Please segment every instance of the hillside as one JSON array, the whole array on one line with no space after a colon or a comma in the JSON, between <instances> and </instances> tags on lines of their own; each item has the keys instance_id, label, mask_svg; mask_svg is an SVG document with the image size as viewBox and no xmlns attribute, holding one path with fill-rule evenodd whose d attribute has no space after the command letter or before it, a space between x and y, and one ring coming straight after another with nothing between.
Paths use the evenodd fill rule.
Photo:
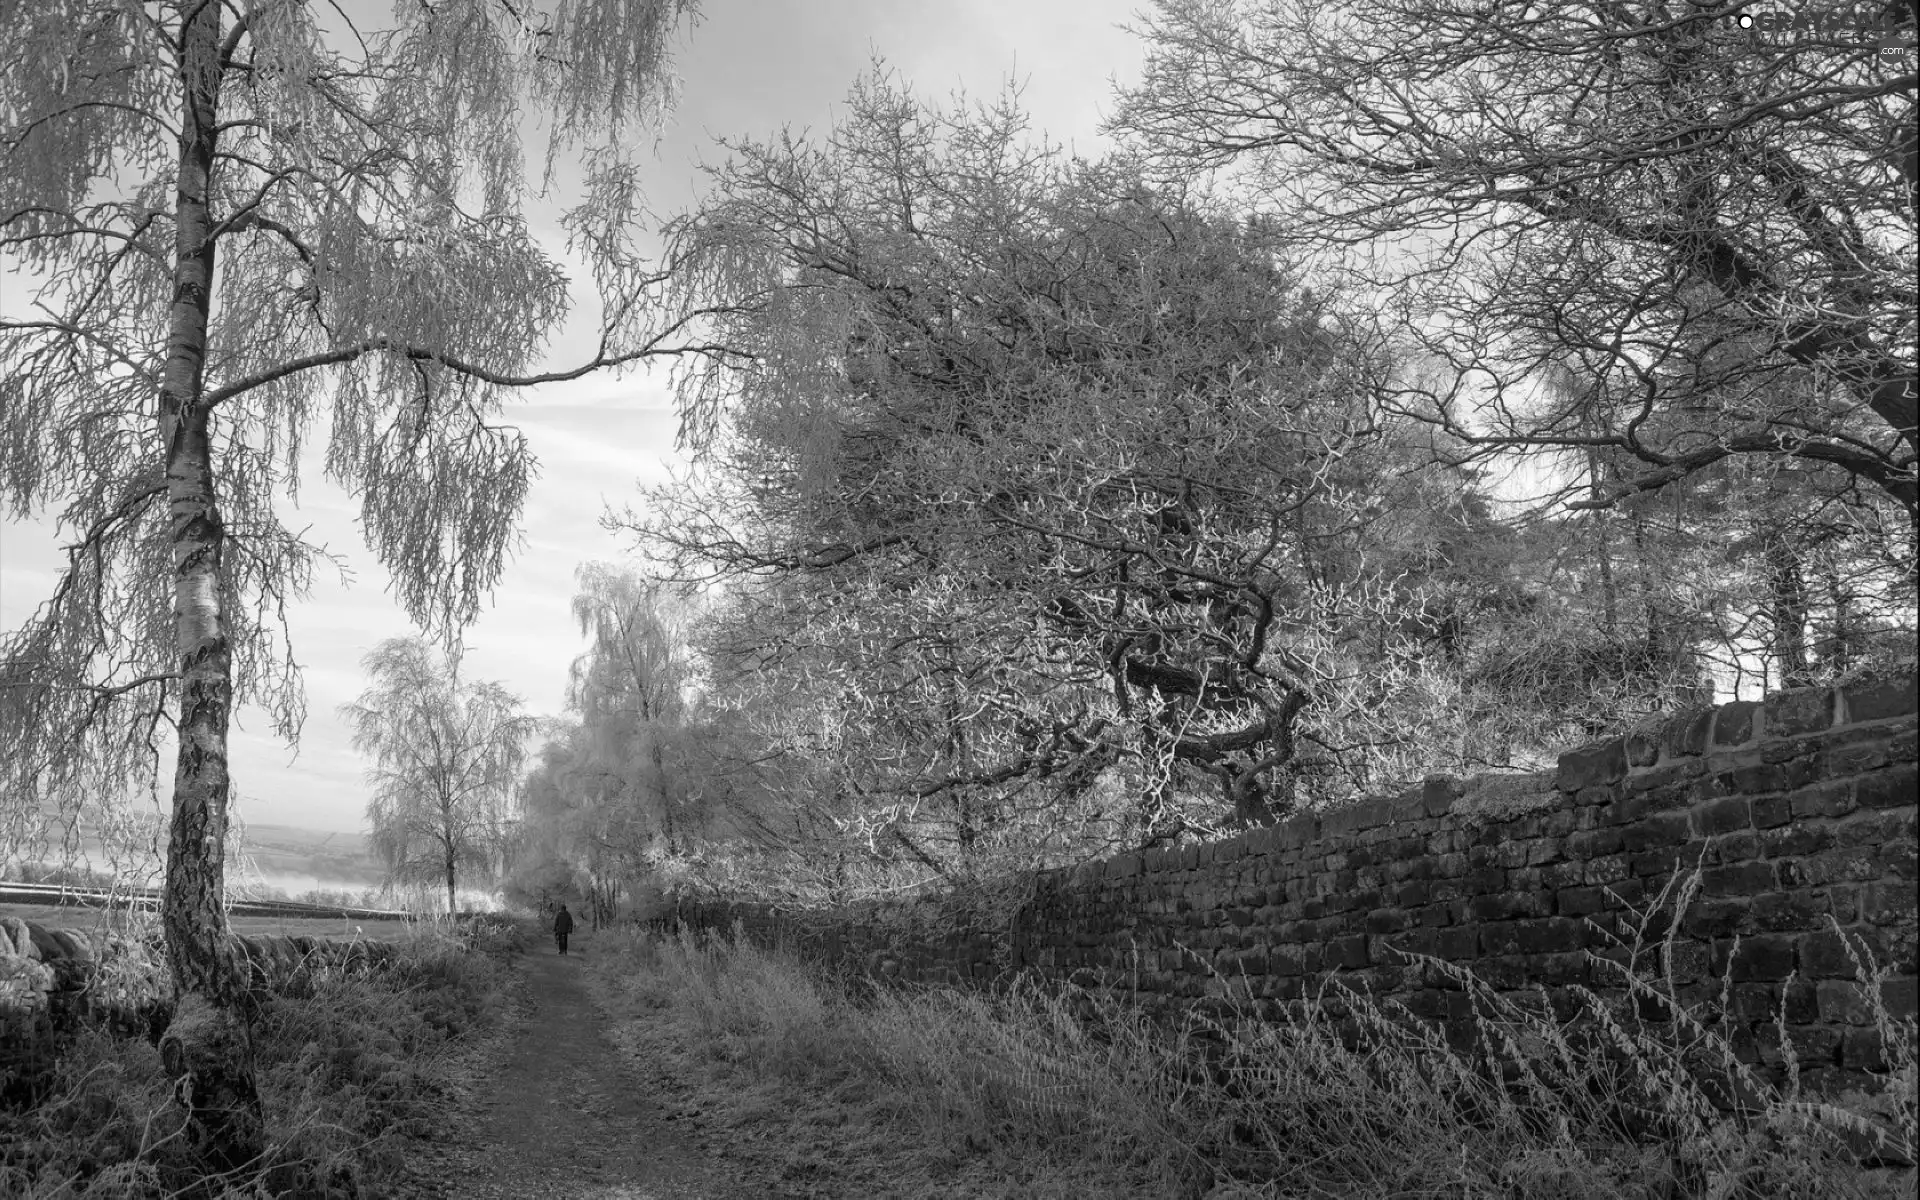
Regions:
<instances>
[{"instance_id":1,"label":"hillside","mask_svg":"<svg viewBox=\"0 0 1920 1200\"><path fill-rule=\"evenodd\" d=\"M315 889L357 891L381 885L383 875L363 833L312 830L295 826L249 823L237 848L246 875L293 894Z\"/></svg>"}]
</instances>

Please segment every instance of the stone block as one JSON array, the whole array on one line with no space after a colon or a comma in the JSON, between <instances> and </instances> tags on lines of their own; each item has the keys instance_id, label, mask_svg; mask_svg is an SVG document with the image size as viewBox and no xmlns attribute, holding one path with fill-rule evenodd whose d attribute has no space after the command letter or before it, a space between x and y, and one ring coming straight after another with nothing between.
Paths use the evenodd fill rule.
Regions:
<instances>
[{"instance_id":1,"label":"stone block","mask_svg":"<svg viewBox=\"0 0 1920 1200\"><path fill-rule=\"evenodd\" d=\"M1449 962L1468 962L1479 954L1479 929L1471 925L1458 925L1435 930L1433 955Z\"/></svg>"},{"instance_id":2,"label":"stone block","mask_svg":"<svg viewBox=\"0 0 1920 1200\"><path fill-rule=\"evenodd\" d=\"M1707 897L1695 899L1681 918L1681 929L1690 938L1718 939L1752 933L1758 921L1747 900L1742 898Z\"/></svg>"},{"instance_id":3,"label":"stone block","mask_svg":"<svg viewBox=\"0 0 1920 1200\"><path fill-rule=\"evenodd\" d=\"M1889 811L1862 811L1845 820L1830 826L1837 846L1912 847L1916 839L1916 822L1920 814L1911 808Z\"/></svg>"},{"instance_id":4,"label":"stone block","mask_svg":"<svg viewBox=\"0 0 1920 1200\"><path fill-rule=\"evenodd\" d=\"M1621 831L1612 827L1581 831L1568 835L1565 845L1568 857L1577 860L1583 860L1615 854L1623 849L1623 841Z\"/></svg>"},{"instance_id":5,"label":"stone block","mask_svg":"<svg viewBox=\"0 0 1920 1200\"><path fill-rule=\"evenodd\" d=\"M1772 829L1787 825L1792 820L1791 803L1788 795L1774 795L1751 799L1748 810L1753 827L1758 830Z\"/></svg>"},{"instance_id":6,"label":"stone block","mask_svg":"<svg viewBox=\"0 0 1920 1200\"><path fill-rule=\"evenodd\" d=\"M1585 878L1588 883L1609 885L1632 878L1631 864L1628 856L1623 852L1589 860L1585 865Z\"/></svg>"},{"instance_id":7,"label":"stone block","mask_svg":"<svg viewBox=\"0 0 1920 1200\"><path fill-rule=\"evenodd\" d=\"M1820 777L1831 778L1849 776L1884 767L1891 761L1888 741L1871 741L1838 746L1827 749L1820 755L1817 770Z\"/></svg>"},{"instance_id":8,"label":"stone block","mask_svg":"<svg viewBox=\"0 0 1920 1200\"><path fill-rule=\"evenodd\" d=\"M1882 1032L1876 1027L1844 1030L1841 1035L1840 1061L1844 1067L1857 1071L1884 1072L1889 1069Z\"/></svg>"},{"instance_id":9,"label":"stone block","mask_svg":"<svg viewBox=\"0 0 1920 1200\"><path fill-rule=\"evenodd\" d=\"M1531 965L1530 973L1534 982L1553 987L1565 987L1571 985L1590 986L1593 976L1593 965L1583 949L1578 948L1569 951L1540 954Z\"/></svg>"},{"instance_id":10,"label":"stone block","mask_svg":"<svg viewBox=\"0 0 1920 1200\"><path fill-rule=\"evenodd\" d=\"M1920 710L1920 699L1916 690L1916 676L1909 675L1902 678L1884 678L1864 680L1843 686L1839 689L1842 720L1851 723L1882 720L1912 714Z\"/></svg>"},{"instance_id":11,"label":"stone block","mask_svg":"<svg viewBox=\"0 0 1920 1200\"><path fill-rule=\"evenodd\" d=\"M1691 839L1692 827L1689 814L1683 811L1649 814L1619 830L1621 848L1630 853L1682 845Z\"/></svg>"},{"instance_id":12,"label":"stone block","mask_svg":"<svg viewBox=\"0 0 1920 1200\"><path fill-rule=\"evenodd\" d=\"M1872 1024L1874 1020L1874 1005L1866 987L1856 981L1835 979L1821 979L1814 984L1818 1019L1826 1023L1859 1026Z\"/></svg>"},{"instance_id":13,"label":"stone block","mask_svg":"<svg viewBox=\"0 0 1920 1200\"><path fill-rule=\"evenodd\" d=\"M1824 927L1827 923L1830 910L1827 898L1810 889L1801 888L1787 891L1772 891L1754 897L1747 905L1751 912L1753 926L1763 931L1774 932L1807 931Z\"/></svg>"},{"instance_id":14,"label":"stone block","mask_svg":"<svg viewBox=\"0 0 1920 1200\"><path fill-rule=\"evenodd\" d=\"M1437 774L1426 777L1418 791L1420 811L1429 818L1443 817L1448 814L1454 801L1462 792L1462 781L1451 776Z\"/></svg>"},{"instance_id":15,"label":"stone block","mask_svg":"<svg viewBox=\"0 0 1920 1200\"><path fill-rule=\"evenodd\" d=\"M1541 837L1527 843L1524 864L1527 868L1544 868L1561 862L1564 858L1564 837Z\"/></svg>"},{"instance_id":16,"label":"stone block","mask_svg":"<svg viewBox=\"0 0 1920 1200\"><path fill-rule=\"evenodd\" d=\"M1619 783L1582 788L1571 796L1572 802L1576 807L1588 807L1609 804L1618 798L1621 790Z\"/></svg>"},{"instance_id":17,"label":"stone block","mask_svg":"<svg viewBox=\"0 0 1920 1200\"><path fill-rule=\"evenodd\" d=\"M1920 804L1920 796L1917 792L1916 767L1911 762L1877 770L1859 777L1854 784L1856 802L1863 808L1885 809Z\"/></svg>"},{"instance_id":18,"label":"stone block","mask_svg":"<svg viewBox=\"0 0 1920 1200\"><path fill-rule=\"evenodd\" d=\"M1884 845L1878 848L1876 855L1884 871L1893 877L1907 881L1911 886L1920 874L1920 858L1917 858L1911 840L1904 844Z\"/></svg>"},{"instance_id":19,"label":"stone block","mask_svg":"<svg viewBox=\"0 0 1920 1200\"><path fill-rule=\"evenodd\" d=\"M1518 950L1523 953L1551 955L1579 952L1585 944L1586 928L1584 921L1567 917L1541 917L1510 922L1510 926Z\"/></svg>"},{"instance_id":20,"label":"stone block","mask_svg":"<svg viewBox=\"0 0 1920 1200\"><path fill-rule=\"evenodd\" d=\"M1801 858L1801 876L1806 884L1820 886L1836 883L1874 882L1880 876L1880 868L1873 850L1866 847L1840 847Z\"/></svg>"},{"instance_id":21,"label":"stone block","mask_svg":"<svg viewBox=\"0 0 1920 1200\"><path fill-rule=\"evenodd\" d=\"M1695 828L1701 836L1711 836L1752 829L1752 822L1749 799L1743 795L1733 795L1710 801L1694 810Z\"/></svg>"},{"instance_id":22,"label":"stone block","mask_svg":"<svg viewBox=\"0 0 1920 1200\"><path fill-rule=\"evenodd\" d=\"M1886 1009L1888 1016L1895 1020L1911 1020L1920 1014L1920 978L1908 976L1903 978L1891 978L1881 981L1880 990L1882 1003Z\"/></svg>"},{"instance_id":23,"label":"stone block","mask_svg":"<svg viewBox=\"0 0 1920 1200\"><path fill-rule=\"evenodd\" d=\"M1795 789L1786 796L1792 817L1797 820L1842 816L1854 810L1858 805L1852 780L1831 780Z\"/></svg>"},{"instance_id":24,"label":"stone block","mask_svg":"<svg viewBox=\"0 0 1920 1200\"><path fill-rule=\"evenodd\" d=\"M1561 791L1572 793L1590 787L1612 784L1624 778L1628 769L1623 738L1610 738L1560 755L1553 785Z\"/></svg>"},{"instance_id":25,"label":"stone block","mask_svg":"<svg viewBox=\"0 0 1920 1200\"><path fill-rule=\"evenodd\" d=\"M1758 934L1738 940L1737 945L1731 941L1715 944L1715 958L1710 973L1717 978L1728 970L1726 956L1731 955L1730 977L1736 982L1757 981L1777 982L1785 980L1795 969L1796 934Z\"/></svg>"},{"instance_id":26,"label":"stone block","mask_svg":"<svg viewBox=\"0 0 1920 1200\"><path fill-rule=\"evenodd\" d=\"M1274 975L1300 975L1320 969L1319 953L1316 949L1297 944L1274 946L1269 953L1268 972Z\"/></svg>"},{"instance_id":27,"label":"stone block","mask_svg":"<svg viewBox=\"0 0 1920 1200\"><path fill-rule=\"evenodd\" d=\"M1685 792L1670 787L1646 792L1624 795L1606 804L1600 809L1599 824L1611 827L1627 826L1639 821L1651 813L1679 808L1685 800Z\"/></svg>"},{"instance_id":28,"label":"stone block","mask_svg":"<svg viewBox=\"0 0 1920 1200\"><path fill-rule=\"evenodd\" d=\"M1701 872L1701 889L1704 895L1752 897L1775 888L1776 878L1772 863L1757 861L1707 868Z\"/></svg>"},{"instance_id":29,"label":"stone block","mask_svg":"<svg viewBox=\"0 0 1920 1200\"><path fill-rule=\"evenodd\" d=\"M1715 710L1709 707L1681 713L1665 722L1662 732L1663 749L1668 757L1690 757L1704 754L1709 744Z\"/></svg>"},{"instance_id":30,"label":"stone block","mask_svg":"<svg viewBox=\"0 0 1920 1200\"><path fill-rule=\"evenodd\" d=\"M1365 915L1364 928L1369 934L1378 935L1394 934L1410 928L1413 924L1413 915L1404 909L1394 908L1373 909Z\"/></svg>"},{"instance_id":31,"label":"stone block","mask_svg":"<svg viewBox=\"0 0 1920 1200\"><path fill-rule=\"evenodd\" d=\"M1739 767L1715 777L1723 795L1731 797L1748 797L1766 793L1786 791L1804 786L1812 780L1813 764L1805 759L1779 763L1760 763Z\"/></svg>"},{"instance_id":32,"label":"stone block","mask_svg":"<svg viewBox=\"0 0 1920 1200\"><path fill-rule=\"evenodd\" d=\"M1501 891L1474 896L1467 903L1466 911L1469 919L1475 921L1500 921L1518 918L1544 917L1551 912L1552 897L1544 894Z\"/></svg>"},{"instance_id":33,"label":"stone block","mask_svg":"<svg viewBox=\"0 0 1920 1200\"><path fill-rule=\"evenodd\" d=\"M1658 761L1661 746L1660 729L1654 728L1629 731L1624 738L1624 750L1629 768L1650 767Z\"/></svg>"},{"instance_id":34,"label":"stone block","mask_svg":"<svg viewBox=\"0 0 1920 1200\"><path fill-rule=\"evenodd\" d=\"M1526 988L1530 985L1529 961L1526 957L1514 953L1500 954L1488 953L1473 965L1474 974L1485 984L1497 990L1510 992ZM1483 935L1483 947L1487 941Z\"/></svg>"},{"instance_id":35,"label":"stone block","mask_svg":"<svg viewBox=\"0 0 1920 1200\"><path fill-rule=\"evenodd\" d=\"M1716 712L1710 745L1715 748L1729 748L1745 745L1760 733L1761 706L1756 702L1736 701L1720 706Z\"/></svg>"},{"instance_id":36,"label":"stone block","mask_svg":"<svg viewBox=\"0 0 1920 1200\"><path fill-rule=\"evenodd\" d=\"M1606 889L1596 886L1564 887L1555 893L1555 912L1559 915L1570 917L1582 917L1600 912L1609 907Z\"/></svg>"},{"instance_id":37,"label":"stone block","mask_svg":"<svg viewBox=\"0 0 1920 1200\"><path fill-rule=\"evenodd\" d=\"M1528 815L1550 810L1563 805L1565 799L1555 789L1553 781L1544 773L1480 776L1459 786L1451 803L1451 815L1474 826L1509 822Z\"/></svg>"},{"instance_id":38,"label":"stone block","mask_svg":"<svg viewBox=\"0 0 1920 1200\"><path fill-rule=\"evenodd\" d=\"M1429 903L1432 897L1432 883L1426 879L1410 879L1387 891L1396 906L1404 908L1418 907Z\"/></svg>"},{"instance_id":39,"label":"stone block","mask_svg":"<svg viewBox=\"0 0 1920 1200\"><path fill-rule=\"evenodd\" d=\"M35 952L33 956L48 962L60 959L63 954L51 931L33 922L27 922L26 926L28 934Z\"/></svg>"},{"instance_id":40,"label":"stone block","mask_svg":"<svg viewBox=\"0 0 1920 1200\"><path fill-rule=\"evenodd\" d=\"M1689 869L1699 864L1700 858L1694 849L1699 843L1691 843L1672 849L1657 849L1624 855L1631 876L1646 878L1669 875L1675 872Z\"/></svg>"},{"instance_id":41,"label":"stone block","mask_svg":"<svg viewBox=\"0 0 1920 1200\"><path fill-rule=\"evenodd\" d=\"M1324 960L1327 966L1353 969L1371 965L1371 960L1367 937L1361 933L1331 939L1323 948Z\"/></svg>"},{"instance_id":42,"label":"stone block","mask_svg":"<svg viewBox=\"0 0 1920 1200\"><path fill-rule=\"evenodd\" d=\"M1875 925L1912 924L1919 904L1913 887L1903 881L1892 881L1872 884L1859 890L1859 919Z\"/></svg>"},{"instance_id":43,"label":"stone block","mask_svg":"<svg viewBox=\"0 0 1920 1200\"><path fill-rule=\"evenodd\" d=\"M1825 731L1832 723L1834 712L1834 695L1829 689L1816 687L1790 690L1770 695L1764 702L1764 727L1768 738L1785 737Z\"/></svg>"},{"instance_id":44,"label":"stone block","mask_svg":"<svg viewBox=\"0 0 1920 1200\"><path fill-rule=\"evenodd\" d=\"M1503 868L1488 865L1476 868L1468 873L1463 879L1464 892L1470 896L1475 896L1506 891L1508 887L1508 872Z\"/></svg>"},{"instance_id":45,"label":"stone block","mask_svg":"<svg viewBox=\"0 0 1920 1200\"><path fill-rule=\"evenodd\" d=\"M1768 740L1757 747L1760 761L1767 763L1781 763L1800 760L1813 761L1817 756L1820 740L1816 738L1801 737L1796 739L1780 741Z\"/></svg>"},{"instance_id":46,"label":"stone block","mask_svg":"<svg viewBox=\"0 0 1920 1200\"><path fill-rule=\"evenodd\" d=\"M1803 975L1813 979L1855 979L1859 969L1855 961L1856 955L1862 964L1867 962L1870 949L1858 939L1845 937L1841 931L1827 928L1804 934L1799 943L1799 968Z\"/></svg>"}]
</instances>

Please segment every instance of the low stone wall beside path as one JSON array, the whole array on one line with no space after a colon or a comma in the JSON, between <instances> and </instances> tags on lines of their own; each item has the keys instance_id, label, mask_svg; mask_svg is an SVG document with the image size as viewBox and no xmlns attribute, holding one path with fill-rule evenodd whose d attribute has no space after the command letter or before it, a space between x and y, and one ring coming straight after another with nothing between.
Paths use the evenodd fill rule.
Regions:
<instances>
[{"instance_id":1,"label":"low stone wall beside path","mask_svg":"<svg viewBox=\"0 0 1920 1200\"><path fill-rule=\"evenodd\" d=\"M0 917L0 1072L26 1070L48 1061L61 1035L85 1021L108 1025L132 1034L157 1035L170 1016L173 998L162 949L156 942L112 934L98 940L83 931L48 927L19 917ZM235 935L233 941L248 963L253 988L264 993L285 990L316 970L355 970L383 964L394 956L397 948L384 942L288 936Z\"/></svg>"},{"instance_id":2,"label":"low stone wall beside path","mask_svg":"<svg viewBox=\"0 0 1920 1200\"><path fill-rule=\"evenodd\" d=\"M1467 968L1498 993L1573 1008L1578 987L1621 998L1620 973L1592 956L1620 961L1646 910L1697 868L1699 885L1672 937L1671 975L1688 1004L1713 1005L1730 978L1729 1026L1736 1053L1777 1078L1785 1069L1775 1022L1782 1017L1804 1080L1817 1086L1852 1087L1885 1063L1874 1003L1899 1019L1916 1015L1916 685L1912 674L1795 691L1676 715L1659 726L1566 752L1552 773L1432 780L1411 792L1246 832L1214 843L1128 854L987 889L1003 901L970 904L955 896L812 912L724 902L683 902L667 923L788 942L815 959L898 981L982 983L1013 972L1100 987L1158 1012L1224 1003L1229 994L1263 1013L1317 995L1330 977L1401 1004L1462 1040L1473 1032L1468 996L1458 983L1407 958L1415 953ZM1888 973L1874 996L1855 979L1855 955L1867 954ZM1660 950L1668 927L1655 918L1651 953Z\"/></svg>"}]
</instances>

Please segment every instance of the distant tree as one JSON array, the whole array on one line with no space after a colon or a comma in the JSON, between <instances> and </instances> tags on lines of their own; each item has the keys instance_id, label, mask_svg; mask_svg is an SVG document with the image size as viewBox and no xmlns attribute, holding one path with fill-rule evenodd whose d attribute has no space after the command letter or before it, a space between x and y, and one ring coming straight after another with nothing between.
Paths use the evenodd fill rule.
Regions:
<instances>
[{"instance_id":1,"label":"distant tree","mask_svg":"<svg viewBox=\"0 0 1920 1200\"><path fill-rule=\"evenodd\" d=\"M612 920L627 886L666 859L686 853L710 828L709 814L695 799L704 793L694 780L701 756L690 721L695 667L685 628L692 608L688 597L627 570L593 562L580 567L572 612L589 648L572 664L568 697L571 719L553 728L523 786L525 839L530 855L520 877L522 888L547 887L556 864L567 865L596 925Z\"/></svg>"},{"instance_id":2,"label":"distant tree","mask_svg":"<svg viewBox=\"0 0 1920 1200\"><path fill-rule=\"evenodd\" d=\"M1492 6L1475 0L1262 0L1159 0L1143 27L1149 54L1141 84L1126 92L1113 127L1171 175L1219 167L1331 267L1342 251L1352 287L1374 297L1401 337L1449 364L1445 388L1407 382L1398 405L1481 454L1544 448L1607 451L1615 470L1571 497L1598 506L1666 487L1740 456L1794 463L1796 487L1821 502L1820 522L1863 525L1911 555L1916 489L1916 115L1912 58L1879 53L1888 36L1914 36L1913 5L1880 0L1851 9L1852 27L1832 37L1745 19L1775 15L1743 2ZM1577 390L1541 386L1566 367L1593 381Z\"/></svg>"},{"instance_id":3,"label":"distant tree","mask_svg":"<svg viewBox=\"0 0 1920 1200\"><path fill-rule=\"evenodd\" d=\"M568 706L579 714L585 758L574 770L593 773L606 793L605 806L630 810L630 820L672 852L696 815L686 809L684 782L674 763L687 722L688 696L694 669L685 629L686 601L670 589L605 564L589 563L579 568L572 610L581 634L588 638L589 648L571 665Z\"/></svg>"},{"instance_id":4,"label":"distant tree","mask_svg":"<svg viewBox=\"0 0 1920 1200\"><path fill-rule=\"evenodd\" d=\"M326 557L280 517L278 501L296 491L302 446L318 422L329 433L326 472L360 499L362 527L410 616L441 633L467 623L498 576L533 465L523 438L495 418L506 389L574 377L672 351L680 330L641 327L650 276L635 248L638 171L620 147L666 98L668 43L692 0L454 0L397 6L391 28L358 28L340 5L108 0L63 5L3 0L6 53L0 64L0 242L9 283L0 317L0 491L15 518L51 512L72 535L67 567L45 606L0 646L0 790L12 815L157 784L164 741L178 745L163 916L170 966L183 997L162 1047L215 1165L252 1159L262 1147L244 984L221 907L229 795L227 737L234 704L263 705L277 733L293 738L305 714L280 615ZM521 133L536 112L549 118L542 184L578 162L561 228L586 266L600 305L598 346L573 365L542 370L541 351L569 312L569 279L528 227Z\"/></svg>"},{"instance_id":5,"label":"distant tree","mask_svg":"<svg viewBox=\"0 0 1920 1200\"><path fill-rule=\"evenodd\" d=\"M457 884L461 870L488 873L495 868L511 834L515 786L537 721L521 713L519 700L497 683L469 683L423 639L388 639L363 660L373 684L356 703L340 710L352 728L355 748L375 761L366 773L373 795L367 810L373 851L385 866L389 882L444 882L449 912L457 911Z\"/></svg>"}]
</instances>

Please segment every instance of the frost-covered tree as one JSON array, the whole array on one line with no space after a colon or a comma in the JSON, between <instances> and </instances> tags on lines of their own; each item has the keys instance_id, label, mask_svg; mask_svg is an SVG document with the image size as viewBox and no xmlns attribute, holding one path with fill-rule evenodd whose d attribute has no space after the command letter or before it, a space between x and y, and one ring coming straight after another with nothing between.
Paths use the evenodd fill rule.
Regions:
<instances>
[{"instance_id":1,"label":"frost-covered tree","mask_svg":"<svg viewBox=\"0 0 1920 1200\"><path fill-rule=\"evenodd\" d=\"M1373 664L1352 647L1391 624L1424 533L1450 518L1441 480L1414 485L1400 468L1411 463L1371 405L1383 364L1329 300L1301 286L1273 228L1172 188L1149 188L1127 162L1084 163L1032 137L1014 100L943 111L881 74L859 83L831 134L737 143L699 208L670 226L685 306L726 310L713 335L741 354L682 376L681 401L699 463L628 522L672 571L730 579L727 616L709 640L719 679L765 724L772 747L834 768L813 778L806 803L839 816L864 850L956 877L1085 848L1083 824L1133 846L1233 824L1270 822L1325 795L1380 786L1376 737L1349 721L1379 703L1357 684Z\"/></svg>"},{"instance_id":2,"label":"frost-covered tree","mask_svg":"<svg viewBox=\"0 0 1920 1200\"><path fill-rule=\"evenodd\" d=\"M157 780L169 738L177 748L163 916L170 964L183 996L163 1046L214 1159L250 1158L261 1139L242 984L221 907L229 793L227 737L234 704L259 704L288 738L302 722L301 689L278 614L301 594L320 553L283 519L280 502L295 495L302 444L325 436L327 475L358 497L365 533L409 615L430 631L460 628L498 577L533 467L524 440L496 417L507 390L633 363L678 347L679 328L642 327L639 301L652 281L636 250L637 168L622 148L668 98L668 44L692 0L461 0L397 5L386 27L356 26L342 7L278 0L3 0L0 12L0 242L8 286L0 320L0 476L9 516L53 515L71 535L68 566L48 602L0 647L0 789L10 821ZM570 279L527 223L528 184L560 181L569 200L560 224L598 299L599 342L578 360L550 367L542 351L571 309ZM529 170L521 133L531 115L544 118L548 144Z\"/></svg>"},{"instance_id":3,"label":"frost-covered tree","mask_svg":"<svg viewBox=\"0 0 1920 1200\"><path fill-rule=\"evenodd\" d=\"M341 710L354 732L354 747L374 760L366 773L372 794L367 811L372 847L385 866L388 883L445 883L449 913L458 910L457 887L461 870L489 872L498 864L511 830L518 776L537 722L522 712L519 700L498 683L461 681L457 668L421 639L388 639L363 660L373 683L357 702Z\"/></svg>"},{"instance_id":4,"label":"frost-covered tree","mask_svg":"<svg viewBox=\"0 0 1920 1200\"><path fill-rule=\"evenodd\" d=\"M1170 175L1223 169L1323 258L1340 260L1407 338L1452 366L1447 388L1408 387L1399 405L1488 455L1519 448L1605 451L1617 469L1581 498L1594 505L1664 489L1734 458L1782 462L1798 472L1796 487L1830 511L1820 519L1860 526L1885 541L1909 542L1919 511L1920 396L1916 392L1916 176L1920 145L1911 53L1881 53L1888 39L1913 41L1915 6L1891 0L1770 12L1742 1L1524 5L1461 0L1157 0L1141 25L1148 51L1142 82L1125 93L1114 127ZM1543 391L1540 378L1570 366L1593 386Z\"/></svg>"}]
</instances>

